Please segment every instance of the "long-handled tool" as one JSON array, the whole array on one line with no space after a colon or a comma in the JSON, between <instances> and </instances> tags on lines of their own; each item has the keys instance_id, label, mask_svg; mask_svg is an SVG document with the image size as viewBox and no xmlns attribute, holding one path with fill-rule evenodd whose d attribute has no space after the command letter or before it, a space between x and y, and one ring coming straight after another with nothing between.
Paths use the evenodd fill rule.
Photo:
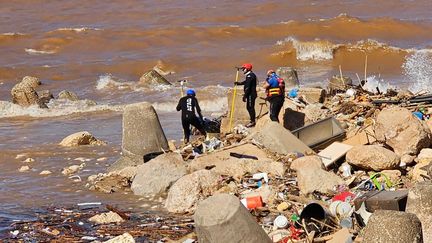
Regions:
<instances>
[{"instance_id":1,"label":"long-handled tool","mask_svg":"<svg viewBox=\"0 0 432 243\"><path fill-rule=\"evenodd\" d=\"M233 93L231 107L230 113L229 126L229 130L227 131L231 132L232 128L233 112L234 114L235 102L236 98L237 84L239 76L239 70L242 68L236 67L236 76L234 88Z\"/></svg>"},{"instance_id":2,"label":"long-handled tool","mask_svg":"<svg viewBox=\"0 0 432 243\"><path fill-rule=\"evenodd\" d=\"M176 81L179 82L181 86L181 97L185 96L184 95L184 84L187 83L187 80L185 79L181 80Z\"/></svg>"}]
</instances>

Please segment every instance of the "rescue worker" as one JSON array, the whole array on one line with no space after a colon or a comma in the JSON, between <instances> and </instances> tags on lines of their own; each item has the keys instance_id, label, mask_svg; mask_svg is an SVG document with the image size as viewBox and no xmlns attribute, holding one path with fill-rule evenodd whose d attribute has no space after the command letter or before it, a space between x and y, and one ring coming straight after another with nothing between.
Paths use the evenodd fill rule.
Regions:
<instances>
[{"instance_id":1,"label":"rescue worker","mask_svg":"<svg viewBox=\"0 0 432 243\"><path fill-rule=\"evenodd\" d=\"M195 97L195 92L193 89L189 89L184 97L180 98L179 102L176 108L177 111L182 111L182 123L184 134L184 142L189 144L189 140L191 133L190 125L194 126L195 128L199 130L202 135L206 136L206 133L202 125L203 118L200 107L198 101ZM195 114L195 109L199 117L199 119Z\"/></svg>"},{"instance_id":2,"label":"rescue worker","mask_svg":"<svg viewBox=\"0 0 432 243\"><path fill-rule=\"evenodd\" d=\"M269 111L270 115L270 119L273 121L279 122L278 116L283 105L285 97L284 98L285 86L284 80L277 75L274 70L268 70L267 75L267 77L263 87L266 89L267 97L266 99L269 101L270 105Z\"/></svg>"},{"instance_id":3,"label":"rescue worker","mask_svg":"<svg viewBox=\"0 0 432 243\"><path fill-rule=\"evenodd\" d=\"M238 85L244 85L244 94L242 99L244 103L245 101L246 103L246 108L248 112L250 117L250 122L245 126L248 127L254 127L255 125L256 114L255 111L255 101L257 97L257 93L256 89L257 81L256 75L252 72L252 64L248 63L244 63L241 68L245 76L245 80L241 82L236 82L233 84Z\"/></svg>"}]
</instances>

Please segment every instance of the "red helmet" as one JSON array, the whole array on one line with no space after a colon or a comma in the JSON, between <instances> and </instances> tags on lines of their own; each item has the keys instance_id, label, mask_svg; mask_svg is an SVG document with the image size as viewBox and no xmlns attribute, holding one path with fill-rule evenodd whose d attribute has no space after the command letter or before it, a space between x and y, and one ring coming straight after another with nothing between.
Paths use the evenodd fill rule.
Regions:
<instances>
[{"instance_id":1,"label":"red helmet","mask_svg":"<svg viewBox=\"0 0 432 243\"><path fill-rule=\"evenodd\" d=\"M242 65L242 68L248 70L252 70L252 64L248 63L246 63Z\"/></svg>"}]
</instances>

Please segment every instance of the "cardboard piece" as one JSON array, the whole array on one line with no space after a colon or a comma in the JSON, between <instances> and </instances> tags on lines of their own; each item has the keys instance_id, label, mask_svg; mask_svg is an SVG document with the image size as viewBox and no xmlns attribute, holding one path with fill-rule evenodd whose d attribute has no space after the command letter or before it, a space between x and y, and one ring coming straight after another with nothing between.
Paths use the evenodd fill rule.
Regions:
<instances>
[{"instance_id":1,"label":"cardboard piece","mask_svg":"<svg viewBox=\"0 0 432 243\"><path fill-rule=\"evenodd\" d=\"M325 167L329 166L341 158L346 155L346 154L353 146L337 142L335 142L323 150L319 153L317 154L320 156Z\"/></svg>"}]
</instances>

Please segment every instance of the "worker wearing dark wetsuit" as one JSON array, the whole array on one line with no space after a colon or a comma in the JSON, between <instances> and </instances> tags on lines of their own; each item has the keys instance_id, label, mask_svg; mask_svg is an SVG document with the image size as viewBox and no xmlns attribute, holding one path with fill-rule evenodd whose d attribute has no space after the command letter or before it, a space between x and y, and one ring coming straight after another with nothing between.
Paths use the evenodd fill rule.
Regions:
<instances>
[{"instance_id":1,"label":"worker wearing dark wetsuit","mask_svg":"<svg viewBox=\"0 0 432 243\"><path fill-rule=\"evenodd\" d=\"M242 69L245 75L245 80L242 82L237 82L234 84L239 85L244 85L244 91L243 102L246 102L246 107L248 111L250 118L250 123L245 126L247 127L251 127L255 126L256 113L255 112L255 101L257 97L257 93L256 89L257 81L256 75L252 72L252 65L248 63L242 65Z\"/></svg>"},{"instance_id":2,"label":"worker wearing dark wetsuit","mask_svg":"<svg viewBox=\"0 0 432 243\"><path fill-rule=\"evenodd\" d=\"M190 89L191 90L187 90L187 95L181 98L176 108L177 111L182 111L182 124L184 132L184 142L187 143L189 142L189 138L191 134L190 125L191 125L198 129L202 135L206 136L206 133L202 125L203 117L201 113L201 110L199 106L198 101L195 97L195 91ZM199 118L195 115L195 109L198 114Z\"/></svg>"}]
</instances>

